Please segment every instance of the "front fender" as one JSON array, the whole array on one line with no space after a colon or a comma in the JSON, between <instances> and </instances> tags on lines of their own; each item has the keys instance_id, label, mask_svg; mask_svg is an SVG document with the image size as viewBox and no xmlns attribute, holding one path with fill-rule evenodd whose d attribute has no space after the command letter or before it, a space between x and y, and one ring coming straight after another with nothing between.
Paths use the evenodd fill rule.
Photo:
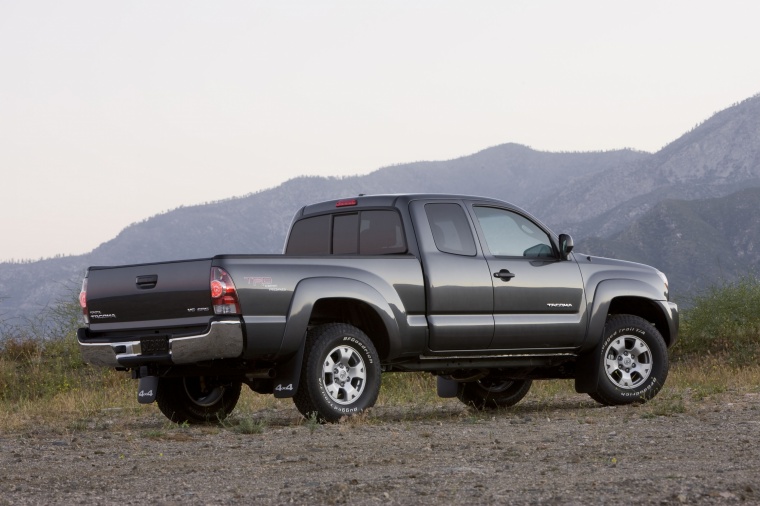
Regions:
<instances>
[{"instance_id":1,"label":"front fender","mask_svg":"<svg viewBox=\"0 0 760 506\"><path fill-rule=\"evenodd\" d=\"M635 279L613 279L603 281L598 284L594 293L593 300L589 302L590 312L589 325L585 341L576 364L576 378L575 387L577 392L586 393L596 391L599 379L600 370L598 362L601 351L604 329L611 304L616 297L631 297L645 299L657 302L661 302L662 295L659 289L649 284Z\"/></svg>"},{"instance_id":2,"label":"front fender","mask_svg":"<svg viewBox=\"0 0 760 506\"><path fill-rule=\"evenodd\" d=\"M657 301L662 300L662 292L656 287L644 282L633 279L613 279L600 282L595 289L593 300L588 303L591 311L587 336L582 351L587 351L595 347L601 340L608 313L613 300L617 297L631 297Z\"/></svg>"}]
</instances>

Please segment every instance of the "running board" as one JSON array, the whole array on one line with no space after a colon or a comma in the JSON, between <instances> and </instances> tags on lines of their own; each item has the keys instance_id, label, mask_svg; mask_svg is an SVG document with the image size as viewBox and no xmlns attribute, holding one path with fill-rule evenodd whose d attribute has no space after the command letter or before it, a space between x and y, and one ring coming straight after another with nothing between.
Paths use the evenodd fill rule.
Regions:
<instances>
[{"instance_id":1,"label":"running board","mask_svg":"<svg viewBox=\"0 0 760 506\"><path fill-rule=\"evenodd\" d=\"M451 371L461 369L471 369L484 368L488 369L501 368L526 368L551 367L575 360L579 356L574 353L553 353L548 354L469 355L440 357L430 356L420 356L417 360L394 364L390 364L386 370L429 371Z\"/></svg>"}]
</instances>

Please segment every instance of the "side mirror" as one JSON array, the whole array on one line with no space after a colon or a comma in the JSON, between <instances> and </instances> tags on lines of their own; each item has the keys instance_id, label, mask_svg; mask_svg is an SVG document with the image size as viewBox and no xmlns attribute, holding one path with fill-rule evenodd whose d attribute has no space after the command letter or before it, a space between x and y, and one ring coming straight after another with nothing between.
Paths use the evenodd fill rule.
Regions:
<instances>
[{"instance_id":1,"label":"side mirror","mask_svg":"<svg viewBox=\"0 0 760 506\"><path fill-rule=\"evenodd\" d=\"M567 260L569 255L572 251L574 247L573 239L570 235L566 234L560 234L559 237L559 243L560 255L563 260Z\"/></svg>"}]
</instances>

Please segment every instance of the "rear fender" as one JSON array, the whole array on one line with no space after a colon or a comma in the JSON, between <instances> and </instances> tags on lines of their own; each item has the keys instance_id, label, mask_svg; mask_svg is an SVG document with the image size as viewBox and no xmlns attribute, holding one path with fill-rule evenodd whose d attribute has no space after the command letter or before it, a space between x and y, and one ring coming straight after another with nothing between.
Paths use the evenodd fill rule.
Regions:
<instances>
[{"instance_id":1,"label":"rear fender","mask_svg":"<svg viewBox=\"0 0 760 506\"><path fill-rule=\"evenodd\" d=\"M276 366L275 397L292 397L297 390L305 348L305 339L314 306L319 300L333 298L352 299L364 302L379 315L388 334L390 349L397 349L400 345L399 327L390 305L377 290L363 282L346 278L309 278L303 280L296 286L289 311L282 342L277 356L290 358Z\"/></svg>"}]
</instances>

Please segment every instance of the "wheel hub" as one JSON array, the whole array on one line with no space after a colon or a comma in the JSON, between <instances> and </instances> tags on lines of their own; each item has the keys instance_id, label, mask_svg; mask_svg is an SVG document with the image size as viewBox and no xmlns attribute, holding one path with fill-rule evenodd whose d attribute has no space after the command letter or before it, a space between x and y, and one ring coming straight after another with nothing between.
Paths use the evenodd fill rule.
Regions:
<instances>
[{"instance_id":1,"label":"wheel hub","mask_svg":"<svg viewBox=\"0 0 760 506\"><path fill-rule=\"evenodd\" d=\"M225 386L219 386L209 387L203 377L198 378L184 378L183 383L188 399L198 406L205 407L209 407L214 405L224 396Z\"/></svg>"},{"instance_id":2,"label":"wheel hub","mask_svg":"<svg viewBox=\"0 0 760 506\"><path fill-rule=\"evenodd\" d=\"M332 349L327 355L323 364L322 375L323 387L332 400L338 404L347 405L356 401L364 391L366 376L366 367L363 359L357 350L349 346L339 346Z\"/></svg>"},{"instance_id":3,"label":"wheel hub","mask_svg":"<svg viewBox=\"0 0 760 506\"><path fill-rule=\"evenodd\" d=\"M629 390L635 389L647 380L651 373L653 362L652 354L646 343L640 337L632 335L624 335L610 342L605 349L605 371L608 378L614 385L622 389Z\"/></svg>"},{"instance_id":4,"label":"wheel hub","mask_svg":"<svg viewBox=\"0 0 760 506\"><path fill-rule=\"evenodd\" d=\"M344 382L351 379L345 365L340 363L334 370L335 377L339 381Z\"/></svg>"}]
</instances>

